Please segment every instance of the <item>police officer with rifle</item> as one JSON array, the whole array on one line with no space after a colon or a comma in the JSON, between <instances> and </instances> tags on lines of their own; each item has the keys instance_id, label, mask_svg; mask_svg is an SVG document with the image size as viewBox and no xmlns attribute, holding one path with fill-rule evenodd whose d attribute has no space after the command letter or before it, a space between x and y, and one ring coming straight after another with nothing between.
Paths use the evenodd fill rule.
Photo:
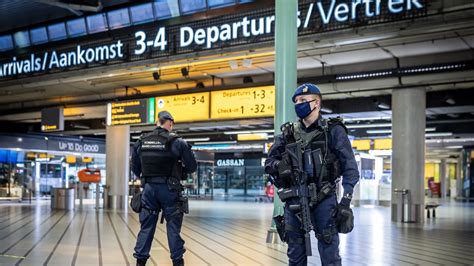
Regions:
<instances>
[{"instance_id":1,"label":"police officer with rifle","mask_svg":"<svg viewBox=\"0 0 474 266\"><path fill-rule=\"evenodd\" d=\"M134 256L137 260L137 265L145 265L148 258L154 236L159 214L162 211L161 222L166 218L168 244L174 266L184 265L183 255L185 251L184 242L180 235L183 218L183 213L188 213L187 198L182 195L182 187L180 182L187 174L196 171L197 163L189 145L175 134L171 132L175 121L168 111L163 111L158 114L158 127L151 132L141 136L134 146L132 156L132 172L141 179L143 189L140 200L140 194L132 200L132 208L139 213L141 228L137 238ZM133 205L134 199L138 199L138 206Z\"/></svg>"},{"instance_id":2,"label":"police officer with rifle","mask_svg":"<svg viewBox=\"0 0 474 266\"><path fill-rule=\"evenodd\" d=\"M307 256L312 256L310 234L313 229L316 235L322 265L341 265L341 259L339 255L339 238L338 233L349 233L353 228L353 215L350 204L354 187L360 178L357 165L347 133L347 129L339 118L331 119L325 119L320 114L322 96L318 87L313 84L303 84L297 88L292 98L295 105L296 114L300 119L295 122L288 122L281 126L282 134L275 138L275 142L269 152L269 156L265 163L265 170L273 179L274 184L278 189L278 195L285 204L284 216L274 217L280 237L284 241L288 243L288 249L289 265L307 265ZM338 205L336 194L336 185L342 174L343 198Z\"/></svg>"}]
</instances>

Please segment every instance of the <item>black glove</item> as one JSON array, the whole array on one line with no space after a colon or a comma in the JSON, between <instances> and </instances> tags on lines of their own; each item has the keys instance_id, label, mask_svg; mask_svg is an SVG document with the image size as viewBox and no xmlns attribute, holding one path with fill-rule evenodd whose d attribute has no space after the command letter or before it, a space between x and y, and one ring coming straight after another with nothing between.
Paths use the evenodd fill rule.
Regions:
<instances>
[{"instance_id":1,"label":"black glove","mask_svg":"<svg viewBox=\"0 0 474 266\"><path fill-rule=\"evenodd\" d=\"M338 204L337 211L335 216L335 220L338 231L340 233L346 234L352 231L354 227L354 218L353 213L350 207L351 197L352 196L348 195L342 198L340 203Z\"/></svg>"}]
</instances>

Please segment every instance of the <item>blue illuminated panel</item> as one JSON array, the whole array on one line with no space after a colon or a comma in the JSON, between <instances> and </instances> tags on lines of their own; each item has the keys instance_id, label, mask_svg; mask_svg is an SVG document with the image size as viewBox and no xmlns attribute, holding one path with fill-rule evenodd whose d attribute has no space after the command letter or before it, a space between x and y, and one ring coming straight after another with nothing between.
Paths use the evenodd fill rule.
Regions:
<instances>
[{"instance_id":1,"label":"blue illuminated panel","mask_svg":"<svg viewBox=\"0 0 474 266\"><path fill-rule=\"evenodd\" d=\"M16 47L23 48L29 46L30 46L30 42L29 35L28 31L23 31L19 32L16 32L14 35L14 39L16 46Z\"/></svg>"},{"instance_id":2,"label":"blue illuminated panel","mask_svg":"<svg viewBox=\"0 0 474 266\"><path fill-rule=\"evenodd\" d=\"M107 13L108 22L110 29L115 29L125 27L130 25L130 20L129 16L128 9L122 9L113 11Z\"/></svg>"},{"instance_id":3,"label":"blue illuminated panel","mask_svg":"<svg viewBox=\"0 0 474 266\"><path fill-rule=\"evenodd\" d=\"M89 16L85 19L87 20L88 32L90 33L94 33L101 32L107 30L106 20L105 18L105 14L100 14L96 15Z\"/></svg>"},{"instance_id":4,"label":"blue illuminated panel","mask_svg":"<svg viewBox=\"0 0 474 266\"><path fill-rule=\"evenodd\" d=\"M60 23L56 24L48 26L49 39L52 41L59 40L67 38L67 35L65 25L64 23Z\"/></svg>"},{"instance_id":5,"label":"blue illuminated panel","mask_svg":"<svg viewBox=\"0 0 474 266\"><path fill-rule=\"evenodd\" d=\"M148 3L150 4L145 4L132 7L130 7L130 11L133 24L139 24L149 22L154 20L153 9L152 3Z\"/></svg>"},{"instance_id":6,"label":"blue illuminated panel","mask_svg":"<svg viewBox=\"0 0 474 266\"><path fill-rule=\"evenodd\" d=\"M5 51L13 49L13 40L11 35L3 35L5 36L0 36L0 51Z\"/></svg>"},{"instance_id":7,"label":"blue illuminated panel","mask_svg":"<svg viewBox=\"0 0 474 266\"><path fill-rule=\"evenodd\" d=\"M188 14L197 12L206 9L206 1L204 0L188 0L184 1L180 1L180 5L182 13L184 14Z\"/></svg>"},{"instance_id":8,"label":"blue illuminated panel","mask_svg":"<svg viewBox=\"0 0 474 266\"><path fill-rule=\"evenodd\" d=\"M32 44L39 44L48 42L48 37L47 32L45 27L40 27L42 28L38 28L30 30L30 32L31 40Z\"/></svg>"},{"instance_id":9,"label":"blue illuminated panel","mask_svg":"<svg viewBox=\"0 0 474 266\"><path fill-rule=\"evenodd\" d=\"M67 22L67 26L69 37L75 37L85 35L87 34L86 26L84 18L81 18L73 20Z\"/></svg>"},{"instance_id":10,"label":"blue illuminated panel","mask_svg":"<svg viewBox=\"0 0 474 266\"><path fill-rule=\"evenodd\" d=\"M211 8L215 8L220 7L233 5L235 4L235 0L208 0L208 6Z\"/></svg>"},{"instance_id":11,"label":"blue illuminated panel","mask_svg":"<svg viewBox=\"0 0 474 266\"><path fill-rule=\"evenodd\" d=\"M156 19L160 20L178 16L180 15L179 11L179 7L178 0L156 0L154 4L155 14Z\"/></svg>"}]
</instances>

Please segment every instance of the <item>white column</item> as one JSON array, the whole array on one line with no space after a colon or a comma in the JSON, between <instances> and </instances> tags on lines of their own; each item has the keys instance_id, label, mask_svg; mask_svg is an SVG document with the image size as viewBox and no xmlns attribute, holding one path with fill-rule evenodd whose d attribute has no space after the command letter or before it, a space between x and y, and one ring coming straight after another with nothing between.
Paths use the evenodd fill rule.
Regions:
<instances>
[{"instance_id":1,"label":"white column","mask_svg":"<svg viewBox=\"0 0 474 266\"><path fill-rule=\"evenodd\" d=\"M129 175L130 139L130 126L107 126L106 131L106 169L107 203L107 208L116 209L126 209L128 205L128 185Z\"/></svg>"},{"instance_id":2,"label":"white column","mask_svg":"<svg viewBox=\"0 0 474 266\"><path fill-rule=\"evenodd\" d=\"M405 189L409 190L409 196L411 200L411 204L405 212L408 216L413 218L419 223L423 222L424 216L424 174L425 152L425 135L426 117L425 113L426 105L426 92L424 88L411 88L409 89L395 89L392 93L393 152L392 159L392 189ZM399 206L398 198L400 195L392 192L392 221L400 221L401 219L397 210Z\"/></svg>"}]
</instances>

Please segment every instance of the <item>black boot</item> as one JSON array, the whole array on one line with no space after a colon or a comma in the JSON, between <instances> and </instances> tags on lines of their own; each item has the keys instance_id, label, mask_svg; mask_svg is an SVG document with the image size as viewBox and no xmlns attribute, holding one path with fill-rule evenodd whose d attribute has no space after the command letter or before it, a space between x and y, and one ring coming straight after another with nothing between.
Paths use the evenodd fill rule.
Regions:
<instances>
[{"instance_id":1,"label":"black boot","mask_svg":"<svg viewBox=\"0 0 474 266\"><path fill-rule=\"evenodd\" d=\"M141 259L137 259L136 266L145 266L146 265L146 261L148 260L144 259L146 260Z\"/></svg>"},{"instance_id":2,"label":"black boot","mask_svg":"<svg viewBox=\"0 0 474 266\"><path fill-rule=\"evenodd\" d=\"M174 260L173 262L173 266L184 266L184 259L180 259L178 260Z\"/></svg>"}]
</instances>

